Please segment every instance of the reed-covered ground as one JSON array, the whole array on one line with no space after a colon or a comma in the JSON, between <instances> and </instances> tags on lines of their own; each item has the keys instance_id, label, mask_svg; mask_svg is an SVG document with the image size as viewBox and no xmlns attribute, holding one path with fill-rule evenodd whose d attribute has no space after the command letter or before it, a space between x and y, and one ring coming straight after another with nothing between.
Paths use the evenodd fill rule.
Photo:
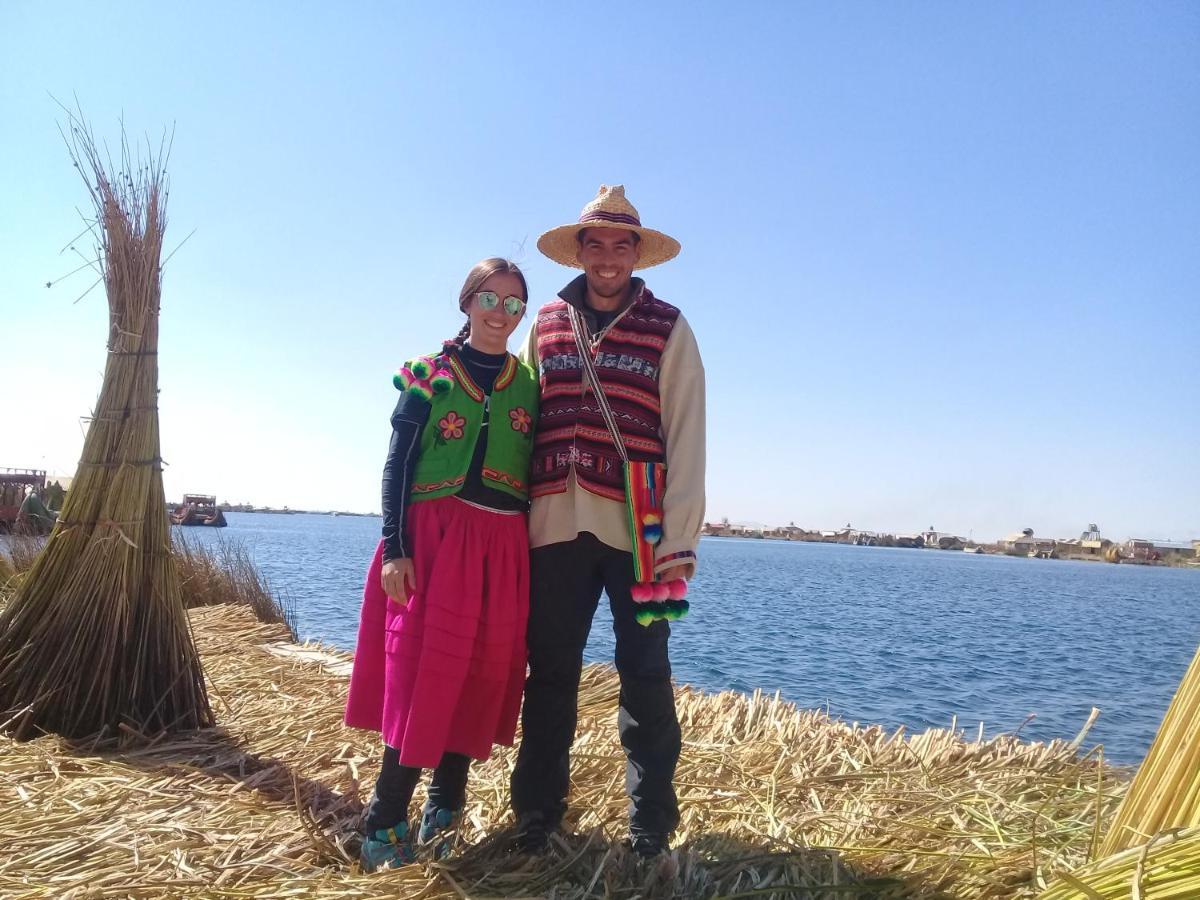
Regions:
<instances>
[{"instance_id":1,"label":"reed-covered ground","mask_svg":"<svg viewBox=\"0 0 1200 900\"><path fill-rule=\"evenodd\" d=\"M23 743L0 736L0 896L7 897L549 897L1032 897L1053 874L1082 864L1127 786L1127 775L1064 743L1032 744L1007 735L985 741L943 729L912 736L842 723L769 697L677 691L685 744L677 779L683 816L672 855L642 863L621 846L625 823L623 760L615 729L618 682L611 670L592 666L584 673L568 826L546 857L528 858L512 852L506 785L514 754L505 748L474 768L458 853L442 864L427 858L401 870L365 875L355 866L358 819L378 766L378 737L344 727L340 721L347 683L338 652L288 653L288 625L261 621L248 605L188 603L219 726L134 748L99 748L47 736ZM229 577L217 559L203 586L183 575L184 596L216 598L211 582Z\"/></svg>"}]
</instances>

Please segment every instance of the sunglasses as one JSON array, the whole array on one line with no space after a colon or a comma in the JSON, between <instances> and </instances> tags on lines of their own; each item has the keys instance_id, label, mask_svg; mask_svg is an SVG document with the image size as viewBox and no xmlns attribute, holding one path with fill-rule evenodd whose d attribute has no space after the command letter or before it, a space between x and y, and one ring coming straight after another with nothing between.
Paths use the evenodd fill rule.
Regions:
<instances>
[{"instance_id":1,"label":"sunglasses","mask_svg":"<svg viewBox=\"0 0 1200 900\"><path fill-rule=\"evenodd\" d=\"M482 310L489 311L496 309L502 301L495 291L480 291L475 294L479 305ZM515 296L509 296L503 299L503 310L510 316L520 316L525 308L527 302Z\"/></svg>"}]
</instances>

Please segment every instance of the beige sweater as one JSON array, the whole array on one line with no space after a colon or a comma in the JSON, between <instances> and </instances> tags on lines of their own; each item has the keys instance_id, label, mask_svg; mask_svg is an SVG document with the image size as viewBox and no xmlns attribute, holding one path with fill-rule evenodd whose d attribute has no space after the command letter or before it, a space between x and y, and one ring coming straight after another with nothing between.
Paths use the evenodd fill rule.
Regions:
<instances>
[{"instance_id":1,"label":"beige sweater","mask_svg":"<svg viewBox=\"0 0 1200 900\"><path fill-rule=\"evenodd\" d=\"M666 451L667 474L664 507L663 538L656 549L657 573L681 562L667 558L683 550L695 553L705 513L705 373L694 333L681 312L663 350L658 384L661 406L661 422ZM532 548L572 540L580 533L590 532L605 544L620 550L632 550L624 504L595 495L578 485L572 472L565 492L533 498L529 521L530 539ZM536 327L531 327L518 356L537 370ZM689 579L694 572L694 563L686 559Z\"/></svg>"}]
</instances>

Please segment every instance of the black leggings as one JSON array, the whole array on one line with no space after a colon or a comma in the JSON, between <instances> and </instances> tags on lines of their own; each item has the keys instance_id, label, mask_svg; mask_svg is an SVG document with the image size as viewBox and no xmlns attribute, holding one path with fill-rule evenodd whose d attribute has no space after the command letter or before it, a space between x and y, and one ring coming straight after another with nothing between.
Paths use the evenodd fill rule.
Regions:
<instances>
[{"instance_id":1,"label":"black leggings","mask_svg":"<svg viewBox=\"0 0 1200 900\"><path fill-rule=\"evenodd\" d=\"M385 745L381 770L375 786L374 796L364 818L364 827L367 832L394 827L408 818L408 810L418 781L422 772L422 768L400 765L398 750ZM435 809L461 810L464 806L470 757L447 751L434 771L428 792L428 807Z\"/></svg>"}]
</instances>

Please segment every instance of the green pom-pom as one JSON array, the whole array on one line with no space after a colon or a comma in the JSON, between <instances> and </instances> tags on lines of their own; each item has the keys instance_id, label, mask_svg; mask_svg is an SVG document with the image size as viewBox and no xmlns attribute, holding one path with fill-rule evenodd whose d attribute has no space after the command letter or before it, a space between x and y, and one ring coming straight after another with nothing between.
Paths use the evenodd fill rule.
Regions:
<instances>
[{"instance_id":1,"label":"green pom-pom","mask_svg":"<svg viewBox=\"0 0 1200 900\"><path fill-rule=\"evenodd\" d=\"M396 372L393 377L393 384L397 389L402 391L407 389L414 380L413 372L406 364Z\"/></svg>"},{"instance_id":2,"label":"green pom-pom","mask_svg":"<svg viewBox=\"0 0 1200 900\"><path fill-rule=\"evenodd\" d=\"M431 400L434 392L427 382L414 382L408 387L408 392L427 401Z\"/></svg>"},{"instance_id":3,"label":"green pom-pom","mask_svg":"<svg viewBox=\"0 0 1200 900\"><path fill-rule=\"evenodd\" d=\"M413 361L409 367L416 378L420 380L427 380L433 375L434 369L432 361L427 358L422 357Z\"/></svg>"},{"instance_id":4,"label":"green pom-pom","mask_svg":"<svg viewBox=\"0 0 1200 900\"><path fill-rule=\"evenodd\" d=\"M440 394L448 392L453 386L453 379L447 371L441 370L434 375L430 381L430 386L434 392Z\"/></svg>"},{"instance_id":5,"label":"green pom-pom","mask_svg":"<svg viewBox=\"0 0 1200 900\"><path fill-rule=\"evenodd\" d=\"M679 621L687 615L690 607L687 600L680 600L678 601L672 601L667 604L666 617L673 621Z\"/></svg>"},{"instance_id":6,"label":"green pom-pom","mask_svg":"<svg viewBox=\"0 0 1200 900\"><path fill-rule=\"evenodd\" d=\"M654 611L643 608L638 609L635 614L636 619L638 623L644 626L649 626L655 619Z\"/></svg>"}]
</instances>

